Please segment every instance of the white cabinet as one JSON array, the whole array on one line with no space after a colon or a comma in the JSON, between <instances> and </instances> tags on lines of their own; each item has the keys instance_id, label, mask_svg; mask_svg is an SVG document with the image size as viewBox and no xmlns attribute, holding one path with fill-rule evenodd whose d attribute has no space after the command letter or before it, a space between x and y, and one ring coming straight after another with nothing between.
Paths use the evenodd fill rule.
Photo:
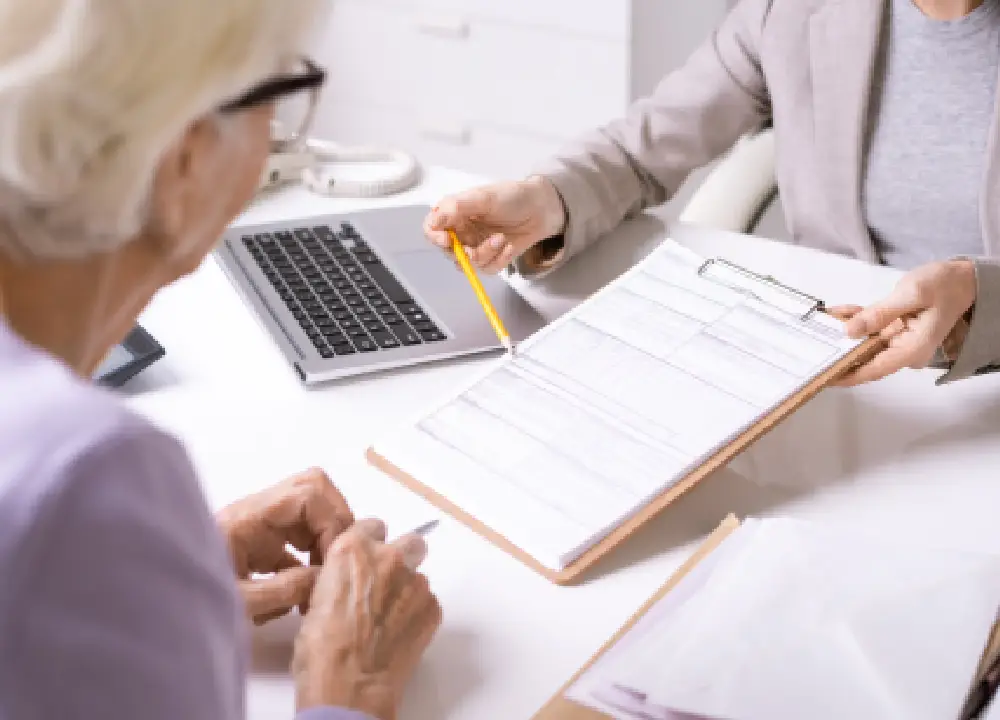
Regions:
<instances>
[{"instance_id":1,"label":"white cabinet","mask_svg":"<svg viewBox=\"0 0 1000 720\"><path fill-rule=\"evenodd\" d=\"M346 143L388 144L413 152L424 164L441 164L493 176L520 176L568 139L624 113L631 101L652 88L657 79L677 66L723 17L728 0L334 0L328 24L312 54L330 73L314 134Z\"/></svg>"}]
</instances>

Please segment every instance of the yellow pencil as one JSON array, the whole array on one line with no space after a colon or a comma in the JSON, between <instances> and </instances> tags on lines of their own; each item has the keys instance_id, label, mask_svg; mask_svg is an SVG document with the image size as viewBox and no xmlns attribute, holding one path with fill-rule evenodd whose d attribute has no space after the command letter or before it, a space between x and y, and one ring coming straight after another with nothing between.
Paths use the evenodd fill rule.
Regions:
<instances>
[{"instance_id":1,"label":"yellow pencil","mask_svg":"<svg viewBox=\"0 0 1000 720\"><path fill-rule=\"evenodd\" d=\"M501 343L509 353L514 351L513 343L510 337L470 262L464 247L453 230L448 230L452 243L453 252L473 289L489 321Z\"/></svg>"}]
</instances>

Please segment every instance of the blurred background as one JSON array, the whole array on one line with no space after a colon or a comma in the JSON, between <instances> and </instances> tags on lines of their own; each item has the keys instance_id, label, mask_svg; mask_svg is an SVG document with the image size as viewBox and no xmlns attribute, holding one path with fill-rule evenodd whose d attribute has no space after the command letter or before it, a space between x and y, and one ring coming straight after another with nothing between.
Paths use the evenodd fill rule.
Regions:
<instances>
[{"instance_id":1,"label":"blurred background","mask_svg":"<svg viewBox=\"0 0 1000 720\"><path fill-rule=\"evenodd\" d=\"M661 78L680 65L706 39L737 0L336 0L326 28L320 30L312 54L330 73L313 131L316 137L350 145L371 145L403 150L415 155L423 166L442 165L493 179L523 177L543 158L557 150L563 143L624 113L634 100L651 92ZM778 201L774 203L756 228L758 233L775 237L785 234ZM709 169L696 172L665 210L665 216L677 215Z\"/></svg>"},{"instance_id":2,"label":"blurred background","mask_svg":"<svg viewBox=\"0 0 1000 720\"><path fill-rule=\"evenodd\" d=\"M735 0L338 0L312 54L330 73L313 135L345 144L388 146L413 153L423 165L442 165L493 178L522 176L565 141L624 113L633 100L650 92L663 76L681 64L697 45L705 40Z\"/></svg>"}]
</instances>

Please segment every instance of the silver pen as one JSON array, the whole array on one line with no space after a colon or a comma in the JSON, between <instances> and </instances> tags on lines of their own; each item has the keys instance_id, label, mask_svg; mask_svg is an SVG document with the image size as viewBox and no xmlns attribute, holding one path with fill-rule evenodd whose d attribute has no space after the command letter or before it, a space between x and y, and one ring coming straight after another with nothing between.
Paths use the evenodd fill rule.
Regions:
<instances>
[{"instance_id":1,"label":"silver pen","mask_svg":"<svg viewBox=\"0 0 1000 720\"><path fill-rule=\"evenodd\" d=\"M405 535L409 535L411 534L421 536L425 536L430 532L437 527L440 521L440 520L436 518L431 520L404 534Z\"/></svg>"}]
</instances>

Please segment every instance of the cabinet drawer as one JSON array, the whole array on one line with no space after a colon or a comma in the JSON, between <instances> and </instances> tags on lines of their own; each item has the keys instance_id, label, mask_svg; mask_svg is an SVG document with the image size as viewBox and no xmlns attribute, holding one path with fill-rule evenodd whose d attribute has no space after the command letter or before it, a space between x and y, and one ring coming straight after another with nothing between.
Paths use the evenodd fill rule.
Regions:
<instances>
[{"instance_id":1,"label":"cabinet drawer","mask_svg":"<svg viewBox=\"0 0 1000 720\"><path fill-rule=\"evenodd\" d=\"M413 105L426 81L425 65L419 55L420 36L415 32L412 13L401 12L398 8L378 2L333 1L326 29L318 33L311 54L328 72L323 95L323 103L345 105L358 100L369 101L378 105Z\"/></svg>"},{"instance_id":2,"label":"cabinet drawer","mask_svg":"<svg viewBox=\"0 0 1000 720\"><path fill-rule=\"evenodd\" d=\"M348 0L335 3L329 27L313 54L329 71L326 102L339 103L355 101L409 108L420 115L507 128L563 138L573 137L622 113L628 102L629 53L625 42L558 33L551 30L480 20L461 13L430 18L417 11L401 12L397 6Z\"/></svg>"},{"instance_id":3,"label":"cabinet drawer","mask_svg":"<svg viewBox=\"0 0 1000 720\"><path fill-rule=\"evenodd\" d=\"M423 165L440 165L492 177L520 178L537 166L539 162L559 148L561 141L553 138L541 138L484 125L459 124L445 125L422 122L401 108L378 107L357 103L336 108L324 107L317 116L315 136L349 144L384 145L414 153Z\"/></svg>"},{"instance_id":4,"label":"cabinet drawer","mask_svg":"<svg viewBox=\"0 0 1000 720\"><path fill-rule=\"evenodd\" d=\"M624 42L555 33L549 30L468 19L455 15L451 27L461 32L443 33L417 20L421 57L430 76L417 107L424 115L448 117L530 131L568 139L623 113L628 103L629 53Z\"/></svg>"}]
</instances>

